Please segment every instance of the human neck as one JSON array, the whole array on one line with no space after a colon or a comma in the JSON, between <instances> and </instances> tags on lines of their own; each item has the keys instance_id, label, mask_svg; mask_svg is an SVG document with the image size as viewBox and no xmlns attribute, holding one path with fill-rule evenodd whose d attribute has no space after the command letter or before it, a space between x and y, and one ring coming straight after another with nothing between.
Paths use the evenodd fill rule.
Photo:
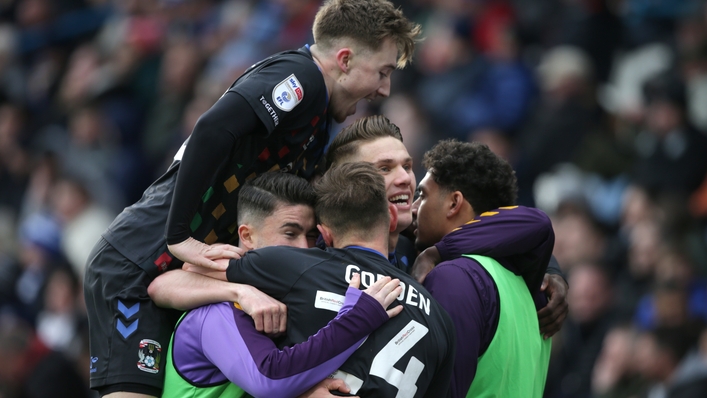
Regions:
<instances>
[{"instance_id":1,"label":"human neck","mask_svg":"<svg viewBox=\"0 0 707 398\"><path fill-rule=\"evenodd\" d=\"M399 232L393 231L395 232L390 232L388 242L388 249L390 253L394 253L400 236Z\"/></svg>"},{"instance_id":2,"label":"human neck","mask_svg":"<svg viewBox=\"0 0 707 398\"><path fill-rule=\"evenodd\" d=\"M369 238L362 239L358 237L352 236L347 236L349 237L344 237L338 241L334 239L333 247L338 248L342 248L350 246L358 246L370 249L377 251L381 253L387 258L389 252L388 248L388 244L386 239L378 236L374 236Z\"/></svg>"},{"instance_id":3,"label":"human neck","mask_svg":"<svg viewBox=\"0 0 707 398\"><path fill-rule=\"evenodd\" d=\"M335 70L336 63L332 63L331 59L327 57L327 54L322 51L316 44L313 44L309 47L314 61L320 70L323 76L327 90L329 98L331 98L333 86L336 79L331 75Z\"/></svg>"}]
</instances>

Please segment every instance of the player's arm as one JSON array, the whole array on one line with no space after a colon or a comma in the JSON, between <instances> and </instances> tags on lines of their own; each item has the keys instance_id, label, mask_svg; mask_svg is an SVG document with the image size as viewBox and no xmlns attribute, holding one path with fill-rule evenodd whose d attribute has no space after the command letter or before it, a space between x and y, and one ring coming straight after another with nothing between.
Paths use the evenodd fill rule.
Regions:
<instances>
[{"instance_id":1,"label":"player's arm","mask_svg":"<svg viewBox=\"0 0 707 398\"><path fill-rule=\"evenodd\" d=\"M448 234L439 242L421 253L413 268L413 276L420 281L424 281L425 276L437 263L457 258L463 254L480 254L495 258L503 265L509 264L515 269L511 270L522 275L531 292L543 291L548 299L547 305L538 312L541 333L548 337L559 331L568 311L568 307L566 298L568 286L556 260L551 254L554 243L554 233L550 219L545 213L537 209L520 206L509 207L482 214L456 230ZM546 299L542 298L541 306Z\"/></svg>"},{"instance_id":2,"label":"player's arm","mask_svg":"<svg viewBox=\"0 0 707 398\"><path fill-rule=\"evenodd\" d=\"M549 300L546 306L538 311L540 331L545 338L549 338L558 332L567 316L569 307L566 299L569 287L563 275L551 273L551 267L559 269L559 265L554 256L551 259L540 290L547 296Z\"/></svg>"},{"instance_id":3,"label":"player's arm","mask_svg":"<svg viewBox=\"0 0 707 398\"><path fill-rule=\"evenodd\" d=\"M204 193L208 189L213 177L228 164L239 142L238 138L248 134L267 134L264 126L254 111L245 99L237 93L228 92L221 97L210 109L201 116L195 126L182 155L166 228L166 237L170 252L183 261L210 268L219 269L213 260L219 258L236 258L238 253L236 247L224 244L208 245L191 237L190 225Z\"/></svg>"},{"instance_id":4,"label":"player's arm","mask_svg":"<svg viewBox=\"0 0 707 398\"><path fill-rule=\"evenodd\" d=\"M523 274L533 272L541 276L548 264L554 242L554 233L550 219L545 213L537 209L520 206L513 206L484 213L448 234L439 242L435 244L441 262L457 258L464 254L477 254L491 257L496 259L509 258L513 260L512 265Z\"/></svg>"},{"instance_id":5,"label":"player's arm","mask_svg":"<svg viewBox=\"0 0 707 398\"><path fill-rule=\"evenodd\" d=\"M456 337L456 350L450 394L454 397L462 397L466 395L475 376L479 357L485 344L490 342L489 330L496 331L488 325L493 323L497 308L495 284L479 273L472 273L450 263L442 263L432 271L425 280L424 285L432 295L449 314L453 321Z\"/></svg>"},{"instance_id":6,"label":"player's arm","mask_svg":"<svg viewBox=\"0 0 707 398\"><path fill-rule=\"evenodd\" d=\"M298 249L289 247L279 246L277 247L267 247L252 251L243 258L230 260L226 272L227 281L235 283L241 283L253 286L272 297L279 300L289 293L292 287L307 269L320 261L318 258L309 256L310 253L321 253L320 249Z\"/></svg>"},{"instance_id":7,"label":"player's arm","mask_svg":"<svg viewBox=\"0 0 707 398\"><path fill-rule=\"evenodd\" d=\"M213 303L224 302L237 302L244 311L253 318L257 330L266 333L275 333L285 331L287 320L287 309L285 305L249 285L231 283L195 273L178 269L163 273L154 279L148 287L148 293L152 299L159 307L187 310Z\"/></svg>"},{"instance_id":8,"label":"player's arm","mask_svg":"<svg viewBox=\"0 0 707 398\"><path fill-rule=\"evenodd\" d=\"M203 324L201 344L205 355L235 384L255 396L298 396L335 371L365 340L366 336L402 310L401 305L386 311L387 306L391 304L400 293L399 281L387 277L380 280L365 292L358 289L358 278L354 278L346 294L343 306L336 317L325 327L305 342L279 350L272 341L255 330L247 317L220 312L220 316L208 317ZM214 330L229 335L214 338Z\"/></svg>"}]
</instances>

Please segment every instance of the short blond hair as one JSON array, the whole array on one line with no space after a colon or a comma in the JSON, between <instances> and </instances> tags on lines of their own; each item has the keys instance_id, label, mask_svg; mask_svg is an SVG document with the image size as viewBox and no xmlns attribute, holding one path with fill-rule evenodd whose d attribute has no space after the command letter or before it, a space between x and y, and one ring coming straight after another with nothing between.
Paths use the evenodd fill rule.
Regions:
<instances>
[{"instance_id":1,"label":"short blond hair","mask_svg":"<svg viewBox=\"0 0 707 398\"><path fill-rule=\"evenodd\" d=\"M389 37L393 39L398 49L398 57L397 67L402 68L412 60L415 44L421 32L421 26L409 20L403 15L402 11L386 0L327 0L320 8L316 15L313 27L313 35L315 44L325 49L329 49L335 45L338 39L349 38L374 51L378 50L384 40Z\"/></svg>"}]
</instances>

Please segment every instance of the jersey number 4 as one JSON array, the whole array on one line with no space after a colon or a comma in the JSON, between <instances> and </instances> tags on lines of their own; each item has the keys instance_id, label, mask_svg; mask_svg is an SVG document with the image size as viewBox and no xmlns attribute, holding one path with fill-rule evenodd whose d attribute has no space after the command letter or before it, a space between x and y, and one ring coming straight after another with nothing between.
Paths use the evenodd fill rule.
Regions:
<instances>
[{"instance_id":1,"label":"jersey number 4","mask_svg":"<svg viewBox=\"0 0 707 398\"><path fill-rule=\"evenodd\" d=\"M412 320L392 338L382 350L378 352L373 361L370 370L370 374L384 379L390 384L396 387L398 391L396 398L413 398L417 390L416 383L425 366L420 360L413 356L410 359L404 372L397 369L394 366L407 352L429 332L428 328L418 322Z\"/></svg>"}]
</instances>

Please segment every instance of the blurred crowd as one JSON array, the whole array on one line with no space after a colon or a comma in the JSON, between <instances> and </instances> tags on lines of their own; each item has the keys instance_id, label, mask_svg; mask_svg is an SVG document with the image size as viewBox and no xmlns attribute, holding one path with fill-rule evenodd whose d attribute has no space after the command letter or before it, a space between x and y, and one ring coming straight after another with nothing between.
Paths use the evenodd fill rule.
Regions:
<instances>
[{"instance_id":1,"label":"blurred crowd","mask_svg":"<svg viewBox=\"0 0 707 398\"><path fill-rule=\"evenodd\" d=\"M707 383L707 153L707 6L705 0L406 0L394 2L423 27L425 40L419 44L413 65L394 74L391 97L358 107L357 116L382 113L400 126L420 179L424 172L419 165L422 154L441 138L483 141L515 166L519 184L519 204L539 207L551 216L557 237L554 252L568 280L570 312L561 332L555 336L546 397L691 397ZM197 120L248 66L275 52L312 42L310 28L319 0L0 0L0 359L0 398L57 396L59 390L72 397L93 396L86 386L92 362L88 353L82 280L88 252L116 213L139 198L144 188L163 172Z\"/></svg>"}]
</instances>

